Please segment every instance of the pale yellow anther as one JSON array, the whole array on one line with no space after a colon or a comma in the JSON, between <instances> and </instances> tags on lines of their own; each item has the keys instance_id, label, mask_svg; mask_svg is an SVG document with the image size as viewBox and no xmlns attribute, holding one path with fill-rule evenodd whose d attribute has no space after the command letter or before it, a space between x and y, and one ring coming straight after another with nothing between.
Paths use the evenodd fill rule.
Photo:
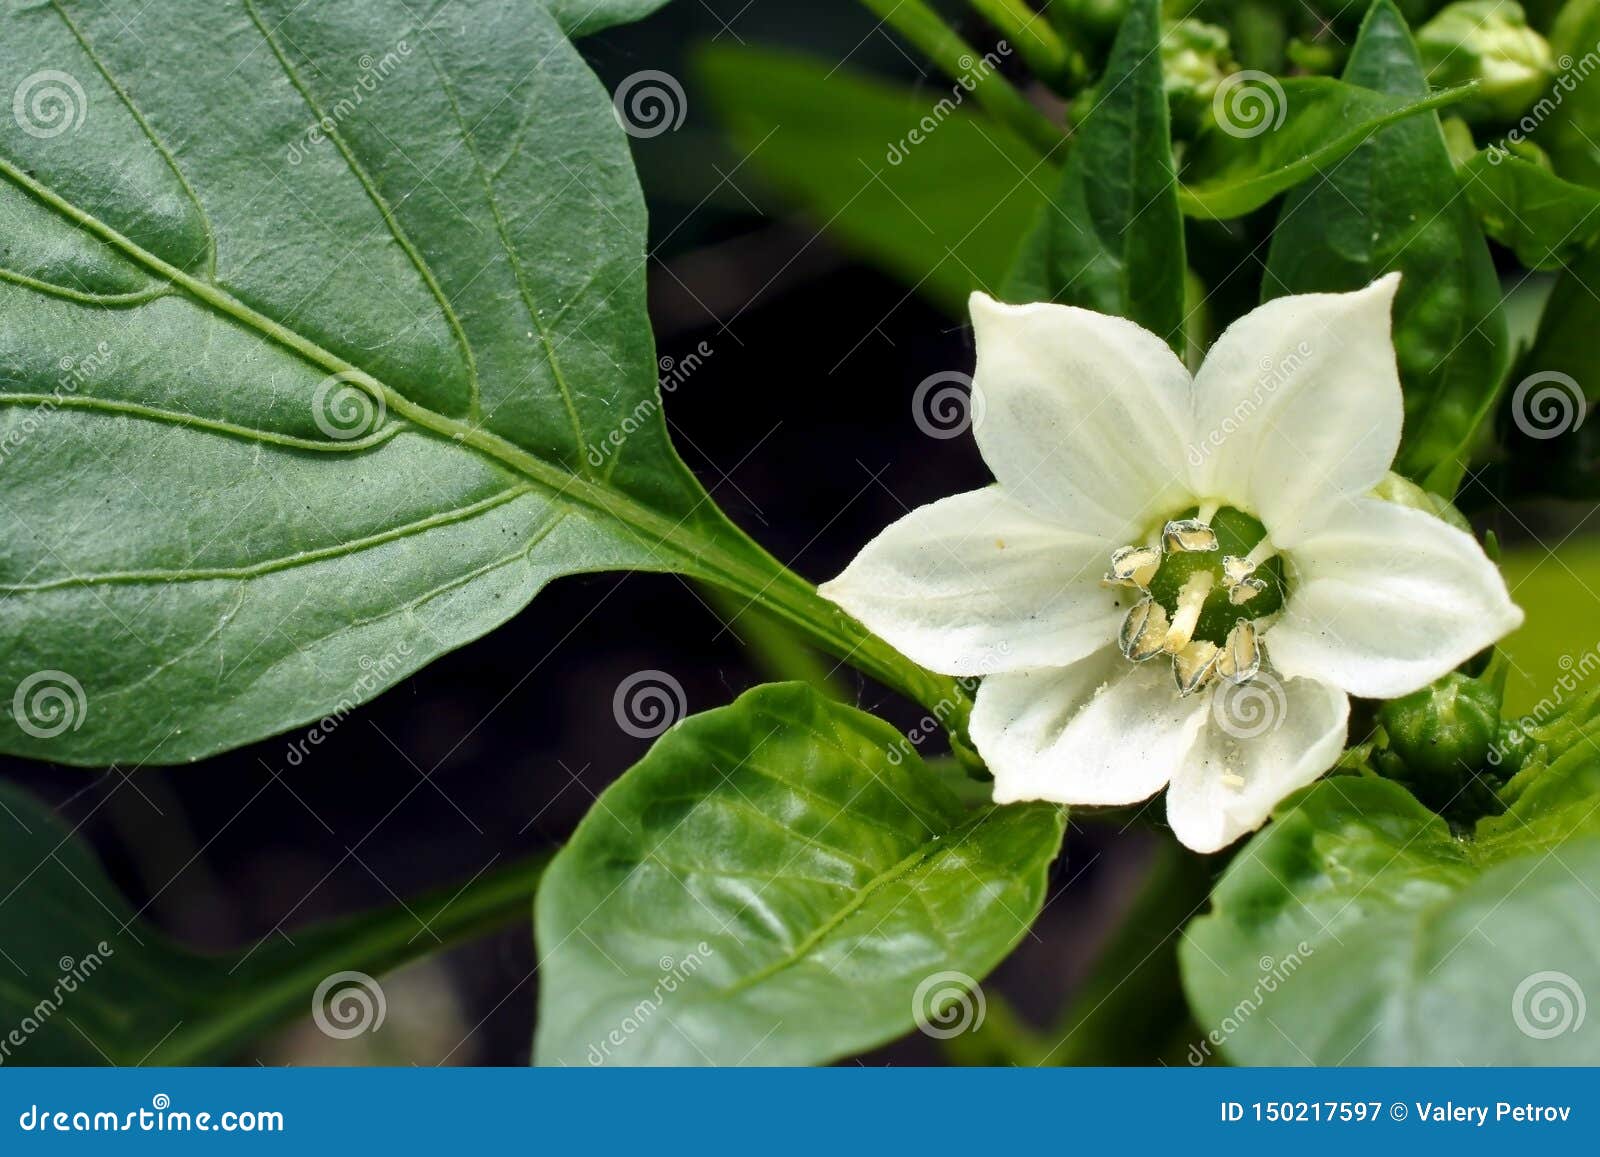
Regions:
<instances>
[{"instance_id":1,"label":"pale yellow anther","mask_svg":"<svg viewBox=\"0 0 1600 1157\"><path fill-rule=\"evenodd\" d=\"M1230 603L1236 606L1245 604L1254 598L1266 587L1266 583L1260 579L1251 577L1243 580L1229 590Z\"/></svg>"},{"instance_id":2,"label":"pale yellow anther","mask_svg":"<svg viewBox=\"0 0 1600 1157\"><path fill-rule=\"evenodd\" d=\"M1236 606L1245 604L1255 597L1267 585L1263 580L1253 577L1257 564L1247 557L1228 555L1222 559L1222 581L1224 589L1228 591L1231 604Z\"/></svg>"},{"instance_id":3,"label":"pale yellow anther","mask_svg":"<svg viewBox=\"0 0 1600 1157\"><path fill-rule=\"evenodd\" d=\"M1235 683L1243 683L1254 677L1259 671L1263 659L1254 624L1249 621L1240 621L1233 626L1225 640L1217 661L1216 672L1218 676Z\"/></svg>"},{"instance_id":4,"label":"pale yellow anther","mask_svg":"<svg viewBox=\"0 0 1600 1157\"><path fill-rule=\"evenodd\" d=\"M1119 636L1119 645L1125 657L1134 662L1142 662L1163 653L1164 642L1168 631L1168 617L1164 608L1152 599L1146 598L1130 610L1123 622Z\"/></svg>"},{"instance_id":5,"label":"pale yellow anther","mask_svg":"<svg viewBox=\"0 0 1600 1157\"><path fill-rule=\"evenodd\" d=\"M1160 566L1162 554L1159 548L1126 546L1119 549L1112 555L1110 569L1105 577L1107 582L1121 584L1132 584L1141 588L1146 588Z\"/></svg>"},{"instance_id":6,"label":"pale yellow anther","mask_svg":"<svg viewBox=\"0 0 1600 1157\"><path fill-rule=\"evenodd\" d=\"M1214 551L1218 549L1218 540L1214 530L1208 525L1198 519L1170 520L1163 530L1163 539L1166 550L1174 553Z\"/></svg>"},{"instance_id":7,"label":"pale yellow anther","mask_svg":"<svg viewBox=\"0 0 1600 1157\"><path fill-rule=\"evenodd\" d=\"M1189 646L1205 601L1213 586L1214 578L1210 571L1197 571L1188 577L1178 593L1177 605L1165 638L1164 648L1168 653L1177 654Z\"/></svg>"},{"instance_id":8,"label":"pale yellow anther","mask_svg":"<svg viewBox=\"0 0 1600 1157\"><path fill-rule=\"evenodd\" d=\"M1187 696L1202 688L1216 676L1217 665L1221 652L1217 645L1205 640L1196 640L1174 655L1173 670L1181 696Z\"/></svg>"}]
</instances>

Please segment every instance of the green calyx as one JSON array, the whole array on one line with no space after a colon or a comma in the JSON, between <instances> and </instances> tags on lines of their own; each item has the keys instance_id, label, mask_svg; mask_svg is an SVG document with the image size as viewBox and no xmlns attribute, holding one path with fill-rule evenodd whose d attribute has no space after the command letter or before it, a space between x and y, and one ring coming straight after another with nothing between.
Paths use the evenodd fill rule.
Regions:
<instances>
[{"instance_id":1,"label":"green calyx","mask_svg":"<svg viewBox=\"0 0 1600 1157\"><path fill-rule=\"evenodd\" d=\"M1209 571L1212 581L1192 637L1222 646L1237 623L1270 615L1282 607L1286 591L1282 560L1276 556L1259 563L1252 576L1264 584L1248 602L1234 603L1225 584L1223 560L1228 557L1245 558L1267 535L1261 522L1234 507L1223 507L1208 521L1217 538L1217 549L1208 551L1167 551L1148 586L1149 594L1171 615L1177 610L1180 592L1195 574ZM1178 520L1195 518L1197 507L1174 517Z\"/></svg>"}]
</instances>

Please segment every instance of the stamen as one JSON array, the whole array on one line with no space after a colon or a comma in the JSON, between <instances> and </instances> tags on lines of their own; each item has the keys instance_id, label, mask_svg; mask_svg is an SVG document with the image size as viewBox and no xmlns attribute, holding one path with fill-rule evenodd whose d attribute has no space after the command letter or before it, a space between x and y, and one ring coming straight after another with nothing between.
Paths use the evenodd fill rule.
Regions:
<instances>
[{"instance_id":1,"label":"stamen","mask_svg":"<svg viewBox=\"0 0 1600 1157\"><path fill-rule=\"evenodd\" d=\"M1216 644L1203 640L1197 640L1180 651L1174 656L1173 670L1181 696L1188 696L1204 686L1215 677L1220 651Z\"/></svg>"},{"instance_id":2,"label":"stamen","mask_svg":"<svg viewBox=\"0 0 1600 1157\"><path fill-rule=\"evenodd\" d=\"M1263 538L1250 552L1246 559L1254 568L1260 566L1277 555L1277 551L1271 542L1270 538Z\"/></svg>"},{"instance_id":3,"label":"stamen","mask_svg":"<svg viewBox=\"0 0 1600 1157\"><path fill-rule=\"evenodd\" d=\"M1210 552L1218 549L1218 541L1215 531L1201 519L1170 520L1165 526L1163 536L1166 550L1173 553L1196 552Z\"/></svg>"},{"instance_id":4,"label":"stamen","mask_svg":"<svg viewBox=\"0 0 1600 1157\"><path fill-rule=\"evenodd\" d=\"M1160 549L1155 547L1124 546L1112 554L1110 569L1105 576L1105 582L1124 584L1130 583L1142 589L1147 587L1159 568L1162 557Z\"/></svg>"},{"instance_id":5,"label":"stamen","mask_svg":"<svg viewBox=\"0 0 1600 1157\"><path fill-rule=\"evenodd\" d=\"M1229 593L1230 603L1236 606L1246 604L1265 588L1267 584L1262 580L1252 576L1256 566L1247 558L1230 555L1224 557L1222 584Z\"/></svg>"},{"instance_id":6,"label":"stamen","mask_svg":"<svg viewBox=\"0 0 1600 1157\"><path fill-rule=\"evenodd\" d=\"M1168 653L1177 654L1189 646L1206 599L1214 583L1214 576L1209 570L1201 570L1192 574L1186 579L1177 596L1177 605L1172 617L1171 625L1165 636L1164 648Z\"/></svg>"},{"instance_id":7,"label":"stamen","mask_svg":"<svg viewBox=\"0 0 1600 1157\"><path fill-rule=\"evenodd\" d=\"M1147 597L1130 610L1122 625L1119 637L1119 645L1125 657L1133 662L1143 662L1162 653L1165 639L1168 631L1168 617L1164 607Z\"/></svg>"},{"instance_id":8,"label":"stamen","mask_svg":"<svg viewBox=\"0 0 1600 1157\"><path fill-rule=\"evenodd\" d=\"M1262 661L1262 654L1254 624L1247 620L1240 620L1229 632L1217 661L1216 674L1232 683L1242 683L1251 679L1259 672Z\"/></svg>"}]
</instances>

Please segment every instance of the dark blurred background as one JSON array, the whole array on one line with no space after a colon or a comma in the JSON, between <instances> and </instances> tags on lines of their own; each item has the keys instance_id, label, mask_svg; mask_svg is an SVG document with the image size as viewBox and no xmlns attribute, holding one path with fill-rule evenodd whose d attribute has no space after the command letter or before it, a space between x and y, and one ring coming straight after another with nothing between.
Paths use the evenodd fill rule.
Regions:
<instances>
[{"instance_id":1,"label":"dark blurred background","mask_svg":"<svg viewBox=\"0 0 1600 1157\"><path fill-rule=\"evenodd\" d=\"M6 759L0 772L57 805L99 852L113 878L145 917L196 949L231 950L340 914L397 901L563 841L600 791L649 747L617 726L611 701L618 684L637 670L663 669L684 686L690 712L720 706L765 678L740 647L745 628L673 576L605 575L559 580L499 631L446 657L357 711L296 767L284 736L187 767L90 772ZM632 142L651 209L651 292L660 356L680 359L702 347L712 352L665 403L677 447L720 504L763 545L812 580L831 576L878 530L912 506L988 481L970 438L932 439L913 420L915 386L934 372L971 370L970 332L895 282L845 258L809 219L785 215L723 137L694 83L687 55L705 41L790 45L930 89L930 103L947 91L850 0L678 0L650 19L582 41L580 48L610 89L640 69L664 70L684 82L688 116L678 131ZM525 1064L535 1011L534 948L527 923L449 951L383 980L389 1011L383 1031L337 1042L305 1023L257 1044L240 1063ZM1072 832L1041 922L987 988L1007 994L1031 1020L1050 1020L1138 879L1149 837L1112 828ZM838 674L860 705L909 727L922 713L843 668ZM865 1063L939 1063L937 1043L915 1035L864 1059Z\"/></svg>"}]
</instances>

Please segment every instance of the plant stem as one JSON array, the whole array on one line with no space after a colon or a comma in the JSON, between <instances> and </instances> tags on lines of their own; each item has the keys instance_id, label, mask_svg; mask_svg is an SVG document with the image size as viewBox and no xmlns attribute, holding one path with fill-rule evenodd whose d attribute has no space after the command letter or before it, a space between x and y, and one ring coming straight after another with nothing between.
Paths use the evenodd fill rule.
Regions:
<instances>
[{"instance_id":1,"label":"plant stem","mask_svg":"<svg viewBox=\"0 0 1600 1157\"><path fill-rule=\"evenodd\" d=\"M319 926L293 943L274 943L250 954L229 972L211 996L219 1012L174 1031L143 1063L159 1066L222 1061L265 1031L310 1011L314 991L325 978L342 971L355 970L376 976L450 945L532 916L533 895L552 854L546 852L497 870L485 871L464 885L449 885L410 902ZM210 962L193 977L200 984L203 976L223 971Z\"/></svg>"},{"instance_id":2,"label":"plant stem","mask_svg":"<svg viewBox=\"0 0 1600 1157\"><path fill-rule=\"evenodd\" d=\"M997 71L974 69L981 55L922 0L860 0L863 5L896 30L944 74L970 92L982 108L1049 156L1065 140L1062 132Z\"/></svg>"},{"instance_id":3,"label":"plant stem","mask_svg":"<svg viewBox=\"0 0 1600 1157\"><path fill-rule=\"evenodd\" d=\"M1058 88L1075 86L1081 79L1082 63L1043 16L1019 0L968 0L970 7L999 32L1007 42L1018 50L1029 67L1038 78Z\"/></svg>"},{"instance_id":4,"label":"plant stem","mask_svg":"<svg viewBox=\"0 0 1600 1157\"><path fill-rule=\"evenodd\" d=\"M1215 863L1192 856L1168 837L1163 841L1125 918L1100 954L1088 979L1079 987L1061 1020L1046 1036L1046 1049L1039 1063L1049 1065L1107 1065L1152 1064L1172 1050L1175 1031L1188 1023L1188 1011L1179 973L1177 950L1183 928L1205 903L1210 891Z\"/></svg>"}]
</instances>

